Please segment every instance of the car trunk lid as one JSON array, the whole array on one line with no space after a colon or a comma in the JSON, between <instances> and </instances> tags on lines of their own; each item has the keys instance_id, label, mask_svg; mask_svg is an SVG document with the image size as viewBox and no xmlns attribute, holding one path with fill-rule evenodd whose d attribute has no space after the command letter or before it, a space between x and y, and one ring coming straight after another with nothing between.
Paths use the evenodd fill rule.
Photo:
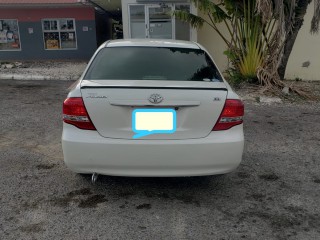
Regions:
<instances>
[{"instance_id":1,"label":"car trunk lid","mask_svg":"<svg viewBox=\"0 0 320 240\"><path fill-rule=\"evenodd\" d=\"M224 106L227 94L227 88L224 82L204 82L182 81L165 81L123 80L119 81L107 80L103 80L93 81L83 80L81 84L81 91L84 103L91 119L94 125L101 136L108 138L132 139L135 134L133 130L132 114L134 110L141 109L173 109L176 113L176 129L174 133L167 134L159 133L151 134L143 137L143 139L181 139L202 138L207 136L212 130L219 117ZM156 94L162 98L162 102L156 103L149 100L150 96Z\"/></svg>"}]
</instances>

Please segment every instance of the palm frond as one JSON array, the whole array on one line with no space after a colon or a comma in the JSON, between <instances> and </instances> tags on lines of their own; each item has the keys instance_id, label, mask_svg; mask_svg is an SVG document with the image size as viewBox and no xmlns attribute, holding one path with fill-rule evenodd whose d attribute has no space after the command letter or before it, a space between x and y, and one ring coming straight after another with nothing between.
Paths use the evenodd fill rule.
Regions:
<instances>
[{"instance_id":1,"label":"palm frond","mask_svg":"<svg viewBox=\"0 0 320 240\"><path fill-rule=\"evenodd\" d=\"M230 19L230 16L219 6L215 4L214 3L211 9L211 13L210 11L212 17L216 23L220 23L225 20L228 19Z\"/></svg>"},{"instance_id":2,"label":"palm frond","mask_svg":"<svg viewBox=\"0 0 320 240\"><path fill-rule=\"evenodd\" d=\"M193 14L183 10L175 10L173 13L174 17L175 16L182 21L185 22L189 23L192 27L197 28L201 28L203 25L205 21L204 19L199 16L197 16Z\"/></svg>"}]
</instances>

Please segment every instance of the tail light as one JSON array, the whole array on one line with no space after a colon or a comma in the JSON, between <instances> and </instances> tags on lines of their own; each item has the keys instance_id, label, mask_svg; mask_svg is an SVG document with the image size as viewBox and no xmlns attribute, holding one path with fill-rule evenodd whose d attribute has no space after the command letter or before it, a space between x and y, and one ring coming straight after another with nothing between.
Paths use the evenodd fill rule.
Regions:
<instances>
[{"instance_id":1,"label":"tail light","mask_svg":"<svg viewBox=\"0 0 320 240\"><path fill-rule=\"evenodd\" d=\"M225 105L219 118L216 124L213 129L213 131L226 130L231 128L232 127L240 124L243 123L244 109L244 105L241 100L233 99L227 99L225 103Z\"/></svg>"},{"instance_id":2,"label":"tail light","mask_svg":"<svg viewBox=\"0 0 320 240\"><path fill-rule=\"evenodd\" d=\"M64 122L75 126L81 129L92 130L96 130L96 129L91 121L83 102L83 99L80 97L72 97L66 99L63 104L63 120Z\"/></svg>"}]
</instances>

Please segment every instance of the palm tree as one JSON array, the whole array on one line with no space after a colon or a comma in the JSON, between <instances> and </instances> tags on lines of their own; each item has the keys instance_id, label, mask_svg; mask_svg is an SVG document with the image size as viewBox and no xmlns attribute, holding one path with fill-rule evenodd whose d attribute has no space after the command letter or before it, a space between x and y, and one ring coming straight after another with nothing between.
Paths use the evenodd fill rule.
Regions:
<instances>
[{"instance_id":1,"label":"palm tree","mask_svg":"<svg viewBox=\"0 0 320 240\"><path fill-rule=\"evenodd\" d=\"M284 88L284 83L279 79L283 79L285 70L294 42L302 25L304 16L311 0L221 0L217 1L207 0L191 0L199 10L206 17L200 17L184 11L175 11L176 17L191 24L194 28L199 28L204 24L208 24L223 40L226 44L227 48L226 54L231 62L233 67L231 72L235 72L245 79L256 76L260 83L268 88ZM315 12L312 22L311 33L318 33L320 18L320 0L314 0L315 6ZM222 33L219 29L218 24L223 23L228 31L227 35ZM298 92L302 94L299 90L291 88L291 90Z\"/></svg>"}]
</instances>

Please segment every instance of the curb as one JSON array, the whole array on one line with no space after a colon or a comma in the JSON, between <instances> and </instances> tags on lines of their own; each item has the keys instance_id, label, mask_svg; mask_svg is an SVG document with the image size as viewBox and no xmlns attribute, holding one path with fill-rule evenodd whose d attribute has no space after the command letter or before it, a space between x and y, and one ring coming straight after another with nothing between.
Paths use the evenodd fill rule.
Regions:
<instances>
[{"instance_id":1,"label":"curb","mask_svg":"<svg viewBox=\"0 0 320 240\"><path fill-rule=\"evenodd\" d=\"M56 80L67 81L71 81L79 79L80 76L66 76L54 77L50 76L34 75L13 74L12 74L0 74L0 80L33 80L37 81L50 80Z\"/></svg>"}]
</instances>

